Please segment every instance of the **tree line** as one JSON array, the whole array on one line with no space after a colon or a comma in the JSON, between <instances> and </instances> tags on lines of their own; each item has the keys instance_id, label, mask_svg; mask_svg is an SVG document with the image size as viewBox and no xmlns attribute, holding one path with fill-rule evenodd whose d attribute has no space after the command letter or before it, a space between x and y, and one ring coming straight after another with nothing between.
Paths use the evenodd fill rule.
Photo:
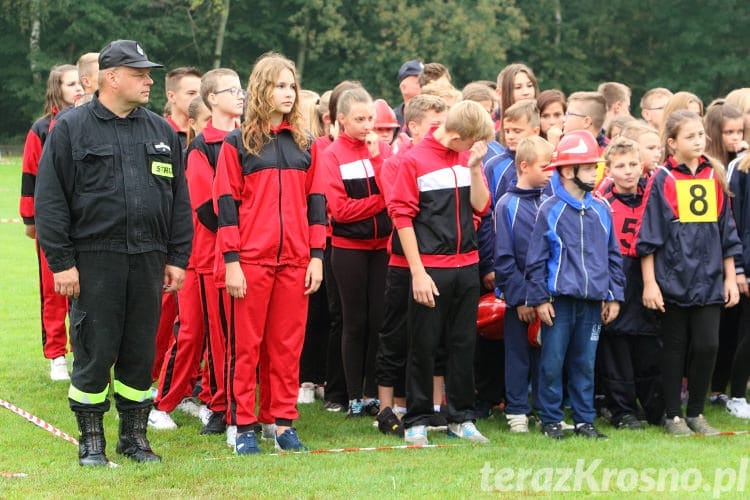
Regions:
<instances>
[{"instance_id":1,"label":"tree line","mask_svg":"<svg viewBox=\"0 0 750 500\"><path fill-rule=\"evenodd\" d=\"M504 64L523 61L535 70L541 88L558 88L566 92L595 89L601 81L621 81L633 89L632 113L637 114L637 100L646 89L657 86L694 92L706 101L739 87L750 86L750 46L744 36L750 17L749 3L734 0L561 0L193 0L0 0L0 117L0 139L20 141L34 119L40 116L49 67L63 63L74 63L83 52L96 51L115 38L138 39L152 59L170 67L193 65L204 71L219 66L233 67L246 80L258 55L273 49L296 61L303 87L322 92L343 79L359 79L375 97L383 97L393 105L401 101L395 76L400 65L410 59L441 62L448 67L458 88L473 80L494 80ZM150 108L160 110L165 102L162 74L156 73Z\"/></svg>"}]
</instances>

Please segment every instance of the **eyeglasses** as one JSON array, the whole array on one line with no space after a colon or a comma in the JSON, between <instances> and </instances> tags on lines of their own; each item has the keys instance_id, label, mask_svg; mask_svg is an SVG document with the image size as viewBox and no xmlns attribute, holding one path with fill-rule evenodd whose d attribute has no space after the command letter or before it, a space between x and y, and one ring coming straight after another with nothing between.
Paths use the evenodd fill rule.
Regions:
<instances>
[{"instance_id":1,"label":"eyeglasses","mask_svg":"<svg viewBox=\"0 0 750 500\"><path fill-rule=\"evenodd\" d=\"M244 98L247 96L247 92L243 89L235 87L230 87L232 88L229 88L213 92L216 95L227 92L231 94L233 97L240 98Z\"/></svg>"},{"instance_id":2,"label":"eyeglasses","mask_svg":"<svg viewBox=\"0 0 750 500\"><path fill-rule=\"evenodd\" d=\"M573 112L567 111L565 113L566 118L568 116L574 116L584 118L586 118L588 115L581 114Z\"/></svg>"},{"instance_id":3,"label":"eyeglasses","mask_svg":"<svg viewBox=\"0 0 750 500\"><path fill-rule=\"evenodd\" d=\"M645 108L643 109L650 110L662 110L666 107L664 106L660 106L662 107L657 107Z\"/></svg>"}]
</instances>

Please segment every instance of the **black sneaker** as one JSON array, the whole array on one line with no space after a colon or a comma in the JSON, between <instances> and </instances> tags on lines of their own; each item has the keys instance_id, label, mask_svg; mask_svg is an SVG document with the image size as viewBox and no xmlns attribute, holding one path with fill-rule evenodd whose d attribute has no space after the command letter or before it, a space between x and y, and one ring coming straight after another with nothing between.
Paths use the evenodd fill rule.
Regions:
<instances>
[{"instance_id":1,"label":"black sneaker","mask_svg":"<svg viewBox=\"0 0 750 500\"><path fill-rule=\"evenodd\" d=\"M404 429L401 422L390 407L384 407L376 417L378 428L382 433L404 438Z\"/></svg>"},{"instance_id":2,"label":"black sneaker","mask_svg":"<svg viewBox=\"0 0 750 500\"><path fill-rule=\"evenodd\" d=\"M616 423L616 428L620 429L637 430L644 430L644 426L638 418L632 414L626 413L619 418Z\"/></svg>"},{"instance_id":3,"label":"black sneaker","mask_svg":"<svg viewBox=\"0 0 750 500\"><path fill-rule=\"evenodd\" d=\"M377 399L373 399L364 404L364 410L365 414L372 416L377 416L380 411L380 401Z\"/></svg>"},{"instance_id":4,"label":"black sneaker","mask_svg":"<svg viewBox=\"0 0 750 500\"><path fill-rule=\"evenodd\" d=\"M599 431L593 424L589 423L582 423L584 424L576 425L575 434L581 436L589 438L598 439L608 439L608 437Z\"/></svg>"},{"instance_id":5,"label":"black sneaker","mask_svg":"<svg viewBox=\"0 0 750 500\"><path fill-rule=\"evenodd\" d=\"M324 406L325 409L330 412L342 412L347 408L343 404L332 401L325 401Z\"/></svg>"},{"instance_id":6,"label":"black sneaker","mask_svg":"<svg viewBox=\"0 0 750 500\"><path fill-rule=\"evenodd\" d=\"M358 399L350 401L348 410L345 418L357 418L362 417L366 415L365 410L365 406L361 399Z\"/></svg>"},{"instance_id":7,"label":"black sneaker","mask_svg":"<svg viewBox=\"0 0 750 500\"><path fill-rule=\"evenodd\" d=\"M564 432L560 423L551 423L542 425L542 431L544 435L552 439L561 440L565 438Z\"/></svg>"},{"instance_id":8,"label":"black sneaker","mask_svg":"<svg viewBox=\"0 0 750 500\"><path fill-rule=\"evenodd\" d=\"M223 434L226 430L226 414L223 412L213 412L209 418L207 423L203 427L200 432L201 435Z\"/></svg>"},{"instance_id":9,"label":"black sneaker","mask_svg":"<svg viewBox=\"0 0 750 500\"><path fill-rule=\"evenodd\" d=\"M709 404L718 406L725 407L730 398L724 393L718 393L720 394L711 395L709 398Z\"/></svg>"}]
</instances>

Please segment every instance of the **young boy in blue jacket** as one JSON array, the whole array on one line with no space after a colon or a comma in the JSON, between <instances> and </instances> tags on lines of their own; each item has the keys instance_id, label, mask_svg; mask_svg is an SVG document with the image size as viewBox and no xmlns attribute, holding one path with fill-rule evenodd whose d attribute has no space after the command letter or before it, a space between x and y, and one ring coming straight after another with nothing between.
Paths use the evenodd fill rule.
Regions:
<instances>
[{"instance_id":1,"label":"young boy in blue jacket","mask_svg":"<svg viewBox=\"0 0 750 500\"><path fill-rule=\"evenodd\" d=\"M619 304L624 298L624 281L621 256L609 208L606 203L591 196L597 174L597 163L602 161L596 140L590 132L581 130L566 134L556 148L550 168L556 168L559 175L553 178L555 195L542 202L531 238L534 243L527 254L526 271L528 279L526 305L534 306L542 322L538 402L544 435L559 440L565 437L562 429L563 369L567 375L567 386L577 435L592 438L606 438L594 425L594 365L601 326L614 320L619 312Z\"/></svg>"},{"instance_id":2,"label":"young boy in blue jacket","mask_svg":"<svg viewBox=\"0 0 750 500\"><path fill-rule=\"evenodd\" d=\"M507 305L504 318L505 364L505 413L511 433L528 433L528 415L531 411L528 395L529 381L536 396L539 349L529 343L527 335L528 325L537 320L535 309L526 305L526 259L530 243L530 239L540 205L546 198L543 191L552 175L552 170L546 168L550 163L554 147L537 135L523 139L518 145L515 153L517 182L498 200L494 215L495 231L495 251L494 266L496 287L502 293Z\"/></svg>"}]
</instances>

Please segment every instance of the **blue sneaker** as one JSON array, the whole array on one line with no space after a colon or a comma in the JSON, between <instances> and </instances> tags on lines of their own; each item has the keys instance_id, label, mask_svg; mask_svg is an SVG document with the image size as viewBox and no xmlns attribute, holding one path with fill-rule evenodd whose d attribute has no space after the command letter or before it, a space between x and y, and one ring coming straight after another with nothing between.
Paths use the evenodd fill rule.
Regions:
<instances>
[{"instance_id":1,"label":"blue sneaker","mask_svg":"<svg viewBox=\"0 0 750 500\"><path fill-rule=\"evenodd\" d=\"M260 454L260 450L258 446L256 435L254 431L248 431L237 434L236 438L235 445L235 452L240 455Z\"/></svg>"},{"instance_id":2,"label":"blue sneaker","mask_svg":"<svg viewBox=\"0 0 750 500\"><path fill-rule=\"evenodd\" d=\"M355 418L362 417L366 415L365 409L365 405L361 399L355 399L350 401L348 410L345 418Z\"/></svg>"},{"instance_id":3,"label":"blue sneaker","mask_svg":"<svg viewBox=\"0 0 750 500\"><path fill-rule=\"evenodd\" d=\"M404 437L406 442L412 445L417 445L424 446L428 444L427 429L425 425L416 425L406 429Z\"/></svg>"},{"instance_id":4,"label":"blue sneaker","mask_svg":"<svg viewBox=\"0 0 750 500\"><path fill-rule=\"evenodd\" d=\"M293 428L288 428L281 434L275 436L275 447L277 450L301 452L308 451L308 449L299 439L295 429Z\"/></svg>"}]
</instances>

